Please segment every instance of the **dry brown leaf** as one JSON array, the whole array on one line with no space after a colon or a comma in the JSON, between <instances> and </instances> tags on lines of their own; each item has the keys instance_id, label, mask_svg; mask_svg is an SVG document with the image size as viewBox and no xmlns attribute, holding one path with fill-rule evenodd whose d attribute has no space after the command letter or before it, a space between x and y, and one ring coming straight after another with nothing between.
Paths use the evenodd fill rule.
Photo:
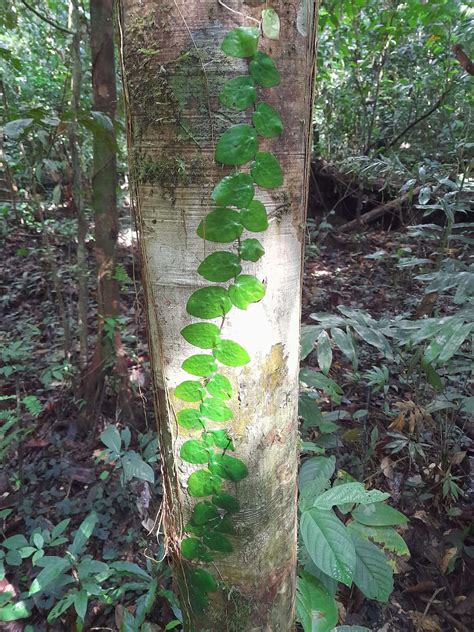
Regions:
<instances>
[{"instance_id":1,"label":"dry brown leaf","mask_svg":"<svg viewBox=\"0 0 474 632\"><path fill-rule=\"evenodd\" d=\"M458 548L456 547L452 547L445 550L442 559L440 563L440 568L444 575L446 573L448 566L449 563L452 558L458 554Z\"/></svg>"},{"instance_id":2,"label":"dry brown leaf","mask_svg":"<svg viewBox=\"0 0 474 632\"><path fill-rule=\"evenodd\" d=\"M439 618L434 615L424 615L423 613L416 611L409 611L408 613L414 625L415 630L418 632L443 632L440 624Z\"/></svg>"}]
</instances>

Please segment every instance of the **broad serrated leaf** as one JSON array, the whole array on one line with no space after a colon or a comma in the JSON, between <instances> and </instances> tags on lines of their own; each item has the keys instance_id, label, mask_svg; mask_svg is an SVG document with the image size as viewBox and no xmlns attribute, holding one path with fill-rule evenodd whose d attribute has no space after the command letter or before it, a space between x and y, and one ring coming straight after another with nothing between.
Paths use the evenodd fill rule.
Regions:
<instances>
[{"instance_id":1,"label":"broad serrated leaf","mask_svg":"<svg viewBox=\"0 0 474 632\"><path fill-rule=\"evenodd\" d=\"M226 208L218 208L207 215L200 223L197 230L197 235L208 241L219 243L230 243L239 238L243 231L243 227L240 221L240 217L239 212Z\"/></svg>"},{"instance_id":2,"label":"broad serrated leaf","mask_svg":"<svg viewBox=\"0 0 474 632\"><path fill-rule=\"evenodd\" d=\"M382 502L378 502L376 503L357 507L352 513L352 518L361 523L370 526L394 526L406 524L408 520L404 515L392 507Z\"/></svg>"},{"instance_id":3,"label":"broad serrated leaf","mask_svg":"<svg viewBox=\"0 0 474 632\"><path fill-rule=\"evenodd\" d=\"M238 208L247 208L252 202L254 195L254 189L252 177L246 173L237 173L226 176L219 181L212 192L211 197L218 205L227 206L234 206Z\"/></svg>"},{"instance_id":4,"label":"broad serrated leaf","mask_svg":"<svg viewBox=\"0 0 474 632\"><path fill-rule=\"evenodd\" d=\"M206 383L206 387L209 393L214 396L223 399L230 399L233 393L232 386L228 378L220 374L216 374Z\"/></svg>"},{"instance_id":5,"label":"broad serrated leaf","mask_svg":"<svg viewBox=\"0 0 474 632\"><path fill-rule=\"evenodd\" d=\"M189 402L196 402L202 400L205 392L203 387L199 381L190 380L186 380L177 386L175 390L175 396L179 399Z\"/></svg>"},{"instance_id":6,"label":"broad serrated leaf","mask_svg":"<svg viewBox=\"0 0 474 632\"><path fill-rule=\"evenodd\" d=\"M252 115L252 122L257 131L257 133L266 138L272 138L280 135L283 131L283 124L277 111L268 104L264 102L258 103L254 112Z\"/></svg>"},{"instance_id":7,"label":"broad serrated leaf","mask_svg":"<svg viewBox=\"0 0 474 632\"><path fill-rule=\"evenodd\" d=\"M240 275L228 289L228 294L233 304L240 309L245 310L252 303L260 301L265 294L265 287L254 275Z\"/></svg>"},{"instance_id":8,"label":"broad serrated leaf","mask_svg":"<svg viewBox=\"0 0 474 632\"><path fill-rule=\"evenodd\" d=\"M248 207L241 210L240 215L240 220L243 226L248 230L252 232L264 232L268 227L268 219L265 207L260 201L256 200L250 203Z\"/></svg>"},{"instance_id":9,"label":"broad serrated leaf","mask_svg":"<svg viewBox=\"0 0 474 632\"><path fill-rule=\"evenodd\" d=\"M232 307L232 303L226 289L221 287L216 287L210 286L195 291L190 297L187 302L186 309L189 314L198 318L208 319L212 319L223 316L229 312Z\"/></svg>"},{"instance_id":10,"label":"broad serrated leaf","mask_svg":"<svg viewBox=\"0 0 474 632\"><path fill-rule=\"evenodd\" d=\"M220 330L217 325L210 323L195 323L185 327L181 330L181 334L187 342L194 346L204 349L210 349L214 348L220 337Z\"/></svg>"},{"instance_id":11,"label":"broad serrated leaf","mask_svg":"<svg viewBox=\"0 0 474 632\"><path fill-rule=\"evenodd\" d=\"M250 62L249 65L249 72L254 81L259 85L266 88L270 88L279 85L281 80L279 71L276 67L274 62L268 54L258 51Z\"/></svg>"},{"instance_id":12,"label":"broad serrated leaf","mask_svg":"<svg viewBox=\"0 0 474 632\"><path fill-rule=\"evenodd\" d=\"M254 27L237 27L227 33L221 45L221 48L224 53L232 57L245 58L254 56L257 50L259 38L259 29Z\"/></svg>"},{"instance_id":13,"label":"broad serrated leaf","mask_svg":"<svg viewBox=\"0 0 474 632\"><path fill-rule=\"evenodd\" d=\"M224 422L230 420L233 416L232 410L219 398L213 397L204 400L200 407L201 414L208 419L218 422Z\"/></svg>"},{"instance_id":14,"label":"broad serrated leaf","mask_svg":"<svg viewBox=\"0 0 474 632\"><path fill-rule=\"evenodd\" d=\"M309 573L302 572L298 577L297 582L297 588L296 605L297 617L303 627L304 632L330 632L334 627L338 619L338 611L336 603L334 599L316 578L312 577Z\"/></svg>"},{"instance_id":15,"label":"broad serrated leaf","mask_svg":"<svg viewBox=\"0 0 474 632\"><path fill-rule=\"evenodd\" d=\"M382 602L386 603L393 589L393 571L387 559L377 546L370 542L361 538L352 531L349 531L355 548L356 556L356 566L353 581L366 597Z\"/></svg>"},{"instance_id":16,"label":"broad serrated leaf","mask_svg":"<svg viewBox=\"0 0 474 632\"><path fill-rule=\"evenodd\" d=\"M239 275L242 270L239 257L235 253L220 251L211 254L206 257L199 266L197 272L204 278L210 281L217 282L225 282Z\"/></svg>"},{"instance_id":17,"label":"broad serrated leaf","mask_svg":"<svg viewBox=\"0 0 474 632\"><path fill-rule=\"evenodd\" d=\"M239 250L239 254L242 260L256 262L266 253L262 245L257 239L253 238L249 238L244 240L240 243Z\"/></svg>"},{"instance_id":18,"label":"broad serrated leaf","mask_svg":"<svg viewBox=\"0 0 474 632\"><path fill-rule=\"evenodd\" d=\"M227 165L234 166L242 165L253 159L258 149L257 133L253 126L246 124L237 124L226 130L219 139L216 146L215 155L215 160L220 163Z\"/></svg>"},{"instance_id":19,"label":"broad serrated leaf","mask_svg":"<svg viewBox=\"0 0 474 632\"><path fill-rule=\"evenodd\" d=\"M313 508L302 512L300 526L301 534L307 550L315 565L332 578L349 586L351 585L355 569L356 561L355 549L350 536L345 527L332 511L325 511Z\"/></svg>"},{"instance_id":20,"label":"broad serrated leaf","mask_svg":"<svg viewBox=\"0 0 474 632\"><path fill-rule=\"evenodd\" d=\"M220 492L221 482L221 478L207 469L201 469L191 474L187 482L189 495L193 497L203 497L212 495Z\"/></svg>"},{"instance_id":21,"label":"broad serrated leaf","mask_svg":"<svg viewBox=\"0 0 474 632\"><path fill-rule=\"evenodd\" d=\"M231 109L234 109L239 111L244 110L250 106L255 101L257 94L253 79L247 75L239 76L229 80L224 84L224 88L219 95L219 99L223 105Z\"/></svg>"},{"instance_id":22,"label":"broad serrated leaf","mask_svg":"<svg viewBox=\"0 0 474 632\"><path fill-rule=\"evenodd\" d=\"M283 184L283 172L279 162L275 156L269 152L256 152L255 159L250 166L250 171L253 179L261 188L272 189L277 188Z\"/></svg>"},{"instance_id":23,"label":"broad serrated leaf","mask_svg":"<svg viewBox=\"0 0 474 632\"><path fill-rule=\"evenodd\" d=\"M367 491L361 483L356 482L352 482L335 486L325 492L314 501L313 506L319 509L327 510L336 505L341 505L345 503L355 503L368 504L385 500L391 495L377 490Z\"/></svg>"},{"instance_id":24,"label":"broad serrated leaf","mask_svg":"<svg viewBox=\"0 0 474 632\"><path fill-rule=\"evenodd\" d=\"M218 361L227 366L242 366L248 364L250 361L250 357L246 350L239 344L231 340L221 340L214 352L214 356Z\"/></svg>"},{"instance_id":25,"label":"broad serrated leaf","mask_svg":"<svg viewBox=\"0 0 474 632\"><path fill-rule=\"evenodd\" d=\"M188 440L183 443L180 449L180 457L187 462L194 464L207 464L210 458L209 449L204 442L199 440Z\"/></svg>"}]
</instances>

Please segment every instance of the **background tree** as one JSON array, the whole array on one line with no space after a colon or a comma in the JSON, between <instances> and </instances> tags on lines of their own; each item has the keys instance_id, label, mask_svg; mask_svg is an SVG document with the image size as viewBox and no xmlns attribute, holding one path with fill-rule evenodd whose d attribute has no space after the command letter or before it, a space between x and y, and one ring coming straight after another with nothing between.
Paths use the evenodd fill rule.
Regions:
<instances>
[{"instance_id":1,"label":"background tree","mask_svg":"<svg viewBox=\"0 0 474 632\"><path fill-rule=\"evenodd\" d=\"M280 114L285 130L279 141L263 141L263 147L273 147L285 173L284 186L276 191L258 190L258 197L267 207L270 224L263 240L266 256L253 269L268 288L263 302L226 319L223 332L245 346L253 360L247 368L229 374L239 395L230 432L237 446L237 456L247 464L250 476L231 487L243 510L237 514L233 553L216 562L215 574L225 588L212 597L208 615L198 615L189 608L193 587L188 590L182 572L186 564L178 548L194 502L185 489L191 469L177 454L187 432L177 428L176 413L183 405L174 395L174 389L186 376L181 366L190 349L179 331L192 321L185 307L191 293L204 285L196 271L199 260L212 248L197 236L196 229L211 204L211 193L218 180L231 171L214 163L215 144L228 124L248 120L244 112L231 112L217 99L227 80L245 71L246 61L229 59L219 47L227 32L240 25L258 27L262 7L251 8L257 3L237 2L230 8L213 0L189 2L124 0L122 17L124 70L130 131L129 148L142 259L142 274L147 300L147 312L164 472L165 503L163 513L165 540L182 582L180 591L189 629L255 629L290 630L293 624L296 557L297 382L301 267L308 167L315 29L314 5L310 1L302 10L298 1L276 1L273 6L282 21L279 40L263 39L262 51L270 53L282 77L280 87L265 91L264 97Z\"/></svg>"}]
</instances>

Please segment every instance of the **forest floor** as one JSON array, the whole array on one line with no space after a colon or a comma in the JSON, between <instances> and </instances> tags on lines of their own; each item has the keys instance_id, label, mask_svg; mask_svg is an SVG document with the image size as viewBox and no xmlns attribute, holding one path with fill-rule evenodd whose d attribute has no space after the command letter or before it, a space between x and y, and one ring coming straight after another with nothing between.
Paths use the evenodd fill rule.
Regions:
<instances>
[{"instance_id":1,"label":"forest floor","mask_svg":"<svg viewBox=\"0 0 474 632\"><path fill-rule=\"evenodd\" d=\"M76 378L64 358L57 302L38 232L31 226L5 232L0 274L2 280L0 307L4 333L0 339L1 365L14 367L3 376L0 395L14 397L37 396L42 409L33 414L22 410L20 424L25 434L17 456L0 473L0 517L6 537L21 532L28 536L37 525L48 528L66 518L72 518L66 537L93 508L100 517L91 552L101 560L127 559L159 570L163 584L151 618L155 631L163 630L167 622L174 619L167 568L159 562L162 544L147 533L157 520L160 492L159 469L152 461L156 474L155 484L135 480L122 487L118 470L101 456L104 448L99 436L106 426L121 419L112 397L106 398L101 414L91 420L86 439L79 433L78 404L72 397ZM342 407L349 412L367 408L369 414L357 423L348 420L328 444L328 449L338 453L338 465L356 478L391 494L391 504L409 517L409 524L401 530L412 555L396 560L395 590L387 606L364 600L359 590L341 592L340 601L341 621L353 625L364 625L375 631L432 632L470 630L474 613L473 560L461 552L473 512L461 501L456 504L443 497L439 482L433 474L429 493L421 493L417 486L438 463L430 456L443 446L423 452L389 449L393 430L422 445L422 431L408 424L419 424L424 412L410 399L413 389L390 375L386 392L369 392L352 379L349 363L336 353L330 375L343 389ZM408 240L406 230L372 230L336 241L330 238L309 249L305 267L303 302L303 323L313 323L311 313L337 312L338 305L368 311L375 318L403 313L415 314L423 294L412 272L397 267L400 252L410 247L410 256L430 257L430 244ZM123 284L123 339L129 354L130 380L139 391L137 408L143 411L132 431L132 448L139 449L152 442L154 421L144 319L133 282ZM74 273L73 223L67 217L51 222L50 237L71 321L75 319L77 295ZM124 612L97 603L86 628L117 629ZM129 276L139 284L137 260L130 240L124 239L119 258ZM379 363L375 353L361 353L359 373ZM49 627L37 616L34 630L69 630L73 620ZM90 327L94 332L95 303L91 294ZM401 412L396 420L386 414L387 405ZM0 630L23 630L15 624L0 624ZM52 603L37 602L38 611L47 612ZM318 430L305 429L308 440L318 437ZM321 406L329 411L331 404L322 397ZM464 454L456 467L462 473ZM93 270L93 254L90 250L90 263Z\"/></svg>"}]
</instances>

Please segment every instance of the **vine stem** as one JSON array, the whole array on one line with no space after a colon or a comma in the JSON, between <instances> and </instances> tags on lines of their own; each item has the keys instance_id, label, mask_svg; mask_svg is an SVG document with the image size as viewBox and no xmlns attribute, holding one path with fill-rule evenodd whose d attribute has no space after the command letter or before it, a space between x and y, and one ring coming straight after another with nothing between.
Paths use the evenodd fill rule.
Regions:
<instances>
[{"instance_id":1,"label":"vine stem","mask_svg":"<svg viewBox=\"0 0 474 632\"><path fill-rule=\"evenodd\" d=\"M260 29L261 21L257 19L252 16L244 14L232 8L225 4L222 0L218 0L219 5L220 5L227 10L246 19L250 20L258 24Z\"/></svg>"}]
</instances>

